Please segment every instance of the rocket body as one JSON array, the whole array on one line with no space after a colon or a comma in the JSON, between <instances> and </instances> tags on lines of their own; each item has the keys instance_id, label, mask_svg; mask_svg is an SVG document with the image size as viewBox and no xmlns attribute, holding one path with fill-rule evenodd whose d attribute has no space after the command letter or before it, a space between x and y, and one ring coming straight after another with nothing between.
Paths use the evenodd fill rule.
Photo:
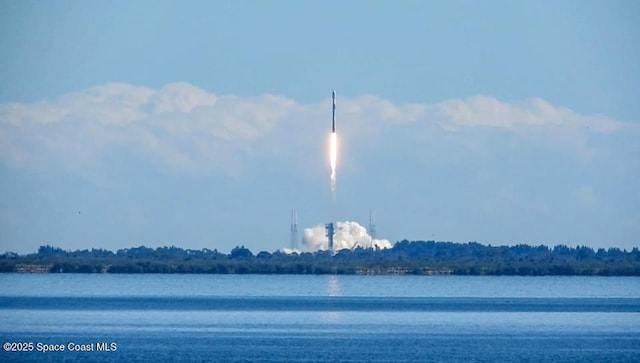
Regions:
<instances>
[{"instance_id":1,"label":"rocket body","mask_svg":"<svg viewBox=\"0 0 640 363\"><path fill-rule=\"evenodd\" d=\"M336 106L335 102L336 94L334 90L332 93L332 133L334 133L336 132L335 127L335 114Z\"/></svg>"}]
</instances>

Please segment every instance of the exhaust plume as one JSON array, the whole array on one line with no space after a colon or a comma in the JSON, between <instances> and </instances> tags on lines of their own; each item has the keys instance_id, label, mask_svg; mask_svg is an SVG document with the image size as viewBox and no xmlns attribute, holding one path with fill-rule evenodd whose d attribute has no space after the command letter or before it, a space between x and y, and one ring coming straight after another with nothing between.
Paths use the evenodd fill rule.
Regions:
<instances>
[{"instance_id":1,"label":"exhaust plume","mask_svg":"<svg viewBox=\"0 0 640 363\"><path fill-rule=\"evenodd\" d=\"M331 191L335 198L336 184L336 175L337 153L337 137L336 132L332 132L330 136L330 157L331 177L330 175L331 181Z\"/></svg>"},{"instance_id":2,"label":"exhaust plume","mask_svg":"<svg viewBox=\"0 0 640 363\"><path fill-rule=\"evenodd\" d=\"M373 239L367 232L366 228L353 221L346 221L342 222L336 222L336 227L334 237L334 250L337 251L344 249L354 249L359 247L369 249L384 249L392 247L390 242L385 239ZM303 243L308 251L328 250L328 240L324 225L319 225L314 227L304 229Z\"/></svg>"}]
</instances>

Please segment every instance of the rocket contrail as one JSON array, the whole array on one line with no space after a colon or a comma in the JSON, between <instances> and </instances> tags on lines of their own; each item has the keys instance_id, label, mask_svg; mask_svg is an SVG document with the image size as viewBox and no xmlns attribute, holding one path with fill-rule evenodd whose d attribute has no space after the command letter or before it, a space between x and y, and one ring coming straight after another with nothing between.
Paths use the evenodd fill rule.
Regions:
<instances>
[{"instance_id":1,"label":"rocket contrail","mask_svg":"<svg viewBox=\"0 0 640 363\"><path fill-rule=\"evenodd\" d=\"M336 185L336 175L337 153L337 138L335 124L335 112L336 106L335 102L336 94L334 90L332 93L332 110L333 108L332 117L332 131L330 137L330 146L329 144L330 152L330 156L331 178L331 190L334 197L335 197Z\"/></svg>"}]
</instances>

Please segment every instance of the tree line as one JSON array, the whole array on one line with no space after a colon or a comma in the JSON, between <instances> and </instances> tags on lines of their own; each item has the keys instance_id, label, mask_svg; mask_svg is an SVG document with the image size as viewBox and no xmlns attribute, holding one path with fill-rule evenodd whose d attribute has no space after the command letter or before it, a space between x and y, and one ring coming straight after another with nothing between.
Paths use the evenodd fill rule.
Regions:
<instances>
[{"instance_id":1,"label":"tree line","mask_svg":"<svg viewBox=\"0 0 640 363\"><path fill-rule=\"evenodd\" d=\"M205 248L200 250L184 249L175 246L152 248L142 246L112 251L101 249L67 251L48 245L40 247L36 253L21 255L10 253L0 254L0 272L102 273L199 273L222 274L408 274L425 275L436 274L481 275L597 275L640 276L640 252L636 246L630 251L613 248L595 250L587 246L569 247L561 244L551 248L544 245L532 246L523 244L512 246L497 246L485 245L475 242L463 243L402 240L389 249L365 249L343 250L333 253L326 251L291 253L262 251L256 254L243 246L237 246L227 254Z\"/></svg>"}]
</instances>

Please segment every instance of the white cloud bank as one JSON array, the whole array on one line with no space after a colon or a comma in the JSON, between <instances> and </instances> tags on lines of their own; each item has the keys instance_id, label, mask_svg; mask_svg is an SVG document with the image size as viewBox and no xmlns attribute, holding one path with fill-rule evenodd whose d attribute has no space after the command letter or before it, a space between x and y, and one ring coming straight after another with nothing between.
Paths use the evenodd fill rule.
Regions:
<instances>
[{"instance_id":1,"label":"white cloud bank","mask_svg":"<svg viewBox=\"0 0 640 363\"><path fill-rule=\"evenodd\" d=\"M69 163L80 161L96 161L105 149L112 147L130 149L152 157L173 168L198 170L216 168L232 171L238 155L246 152L247 143L264 136L287 113L294 103L284 97L269 95L244 99L232 96L219 96L185 83L169 84L158 90L114 83L63 96L55 100L28 104L12 103L0 105L0 150L3 160L12 164L28 164L43 155Z\"/></svg>"},{"instance_id":2,"label":"white cloud bank","mask_svg":"<svg viewBox=\"0 0 640 363\"><path fill-rule=\"evenodd\" d=\"M311 154L318 147L310 140L320 139L323 146L322 134L326 129L329 111L329 101L305 105L282 96L268 94L256 97L240 97L214 94L187 83L169 84L159 89L113 83L65 95L56 99L33 103L0 103L0 158L5 163L25 167L58 163L81 167L95 163L110 149L137 153L172 170L210 171L215 170L230 174L239 173L246 158L280 155ZM541 99L532 99L511 104L486 96L448 100L434 104L414 104L396 105L389 101L373 96L363 96L353 99L339 98L338 111L342 129L352 134L370 134L393 127L416 127L416 133L426 129L420 126L438 127L444 132L453 133L475 128L498 129L515 132L541 131L545 134L568 135L573 139L576 133L606 134L632 128L637 130L639 125L619 122L603 116L584 116L566 108L555 106ZM562 135L557 142L565 142L568 138Z\"/></svg>"},{"instance_id":3,"label":"white cloud bank","mask_svg":"<svg viewBox=\"0 0 640 363\"><path fill-rule=\"evenodd\" d=\"M441 115L445 122L459 126L488 127L512 129L521 126L536 126L540 127L551 126L559 126L573 128L587 128L597 132L612 132L620 129L624 125L605 117L580 115L566 108L555 106L539 98L535 98L512 104L502 102L494 98L485 96L477 96L464 99L448 100L433 106L435 113Z\"/></svg>"}]
</instances>

